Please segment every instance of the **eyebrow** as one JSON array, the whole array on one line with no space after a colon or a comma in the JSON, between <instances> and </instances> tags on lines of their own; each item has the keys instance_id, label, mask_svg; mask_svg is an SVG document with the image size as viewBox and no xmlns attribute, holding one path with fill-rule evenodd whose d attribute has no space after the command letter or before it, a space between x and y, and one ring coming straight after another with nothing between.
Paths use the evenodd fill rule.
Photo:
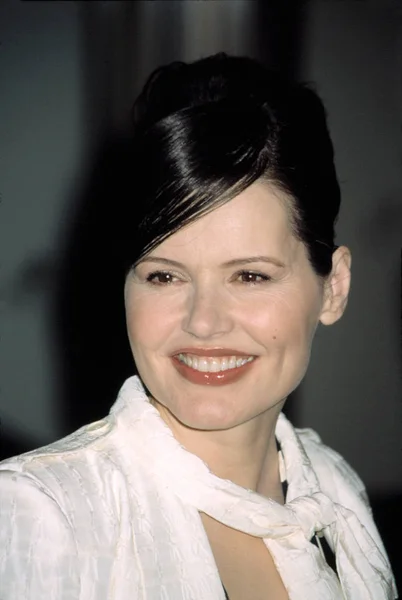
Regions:
<instances>
[{"instance_id":1,"label":"eyebrow","mask_svg":"<svg viewBox=\"0 0 402 600\"><path fill-rule=\"evenodd\" d=\"M271 264L281 268L285 268L285 264L276 258L262 255L233 259L226 262L222 263L221 267L226 268L228 267L239 266L257 262L263 262ZM185 265L177 261L161 257L155 256L149 256L151 257L146 257L139 261L138 264L147 262L156 263L160 263L175 267L184 269Z\"/></svg>"}]
</instances>

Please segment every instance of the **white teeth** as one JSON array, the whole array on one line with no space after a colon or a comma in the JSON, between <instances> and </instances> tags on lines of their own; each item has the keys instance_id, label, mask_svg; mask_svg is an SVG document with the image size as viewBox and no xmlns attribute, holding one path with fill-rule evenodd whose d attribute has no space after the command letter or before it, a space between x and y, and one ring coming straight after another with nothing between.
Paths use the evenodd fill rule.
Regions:
<instances>
[{"instance_id":1,"label":"white teeth","mask_svg":"<svg viewBox=\"0 0 402 600\"><path fill-rule=\"evenodd\" d=\"M198 370L202 372L206 372L209 370L208 367L208 359L199 357L201 358L198 359Z\"/></svg>"},{"instance_id":2,"label":"white teeth","mask_svg":"<svg viewBox=\"0 0 402 600\"><path fill-rule=\"evenodd\" d=\"M201 357L180 353L177 358L183 363L192 368L201 372L217 372L229 370L243 365L254 360L253 356L238 358L234 356L228 357Z\"/></svg>"},{"instance_id":3,"label":"white teeth","mask_svg":"<svg viewBox=\"0 0 402 600\"><path fill-rule=\"evenodd\" d=\"M230 356L228 367L230 369L232 369L236 367L236 359L233 355L231 358Z\"/></svg>"},{"instance_id":4,"label":"white teeth","mask_svg":"<svg viewBox=\"0 0 402 600\"><path fill-rule=\"evenodd\" d=\"M213 359L210 364L210 370L213 372L217 372L221 370L221 365L219 360L215 359Z\"/></svg>"}]
</instances>

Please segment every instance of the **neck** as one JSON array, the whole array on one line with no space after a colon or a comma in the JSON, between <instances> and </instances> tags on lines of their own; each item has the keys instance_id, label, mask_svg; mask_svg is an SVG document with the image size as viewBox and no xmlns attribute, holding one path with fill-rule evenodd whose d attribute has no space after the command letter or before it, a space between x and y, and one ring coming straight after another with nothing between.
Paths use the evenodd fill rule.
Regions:
<instances>
[{"instance_id":1,"label":"neck","mask_svg":"<svg viewBox=\"0 0 402 600\"><path fill-rule=\"evenodd\" d=\"M279 502L283 501L279 473L279 465L275 434L275 427L283 403L272 408L248 422L226 430L203 430L193 429L182 424L163 406L153 401L162 418L172 431L177 440L189 451L204 461L215 475L223 479L227 479L247 489L254 490L261 494L275 499Z\"/></svg>"}]
</instances>

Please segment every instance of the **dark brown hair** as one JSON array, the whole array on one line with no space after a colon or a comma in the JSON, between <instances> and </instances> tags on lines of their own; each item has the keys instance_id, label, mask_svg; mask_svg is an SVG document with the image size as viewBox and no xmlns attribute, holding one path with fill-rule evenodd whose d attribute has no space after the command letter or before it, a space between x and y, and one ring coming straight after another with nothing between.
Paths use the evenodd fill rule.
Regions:
<instances>
[{"instance_id":1,"label":"dark brown hair","mask_svg":"<svg viewBox=\"0 0 402 600\"><path fill-rule=\"evenodd\" d=\"M340 191L335 171L333 148L327 126L325 110L317 94L306 85L288 81L252 59L218 54L190 63L176 62L158 69L151 75L134 106L134 133L130 159L134 186L130 210L121 239L127 269L174 232L232 198L258 179L263 178L273 183L289 196L294 233L305 244L312 267L319 276L324 277L330 273L334 248L334 226L340 206Z\"/></svg>"}]
</instances>

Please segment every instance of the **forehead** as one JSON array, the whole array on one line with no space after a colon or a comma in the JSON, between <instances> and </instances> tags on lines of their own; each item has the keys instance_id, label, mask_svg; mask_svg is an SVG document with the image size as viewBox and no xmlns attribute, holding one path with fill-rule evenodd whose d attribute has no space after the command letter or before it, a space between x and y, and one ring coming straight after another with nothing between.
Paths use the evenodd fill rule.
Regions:
<instances>
[{"instance_id":1,"label":"forehead","mask_svg":"<svg viewBox=\"0 0 402 600\"><path fill-rule=\"evenodd\" d=\"M290 211L287 205L289 201L283 193L268 183L255 182L233 199L213 210L196 221L184 227L162 242L155 251L159 256L161 250L168 252L179 253L184 252L192 254L197 251L210 254L218 252L231 254L235 252L257 254L266 251L289 254L300 245L293 234L290 217Z\"/></svg>"}]
</instances>

